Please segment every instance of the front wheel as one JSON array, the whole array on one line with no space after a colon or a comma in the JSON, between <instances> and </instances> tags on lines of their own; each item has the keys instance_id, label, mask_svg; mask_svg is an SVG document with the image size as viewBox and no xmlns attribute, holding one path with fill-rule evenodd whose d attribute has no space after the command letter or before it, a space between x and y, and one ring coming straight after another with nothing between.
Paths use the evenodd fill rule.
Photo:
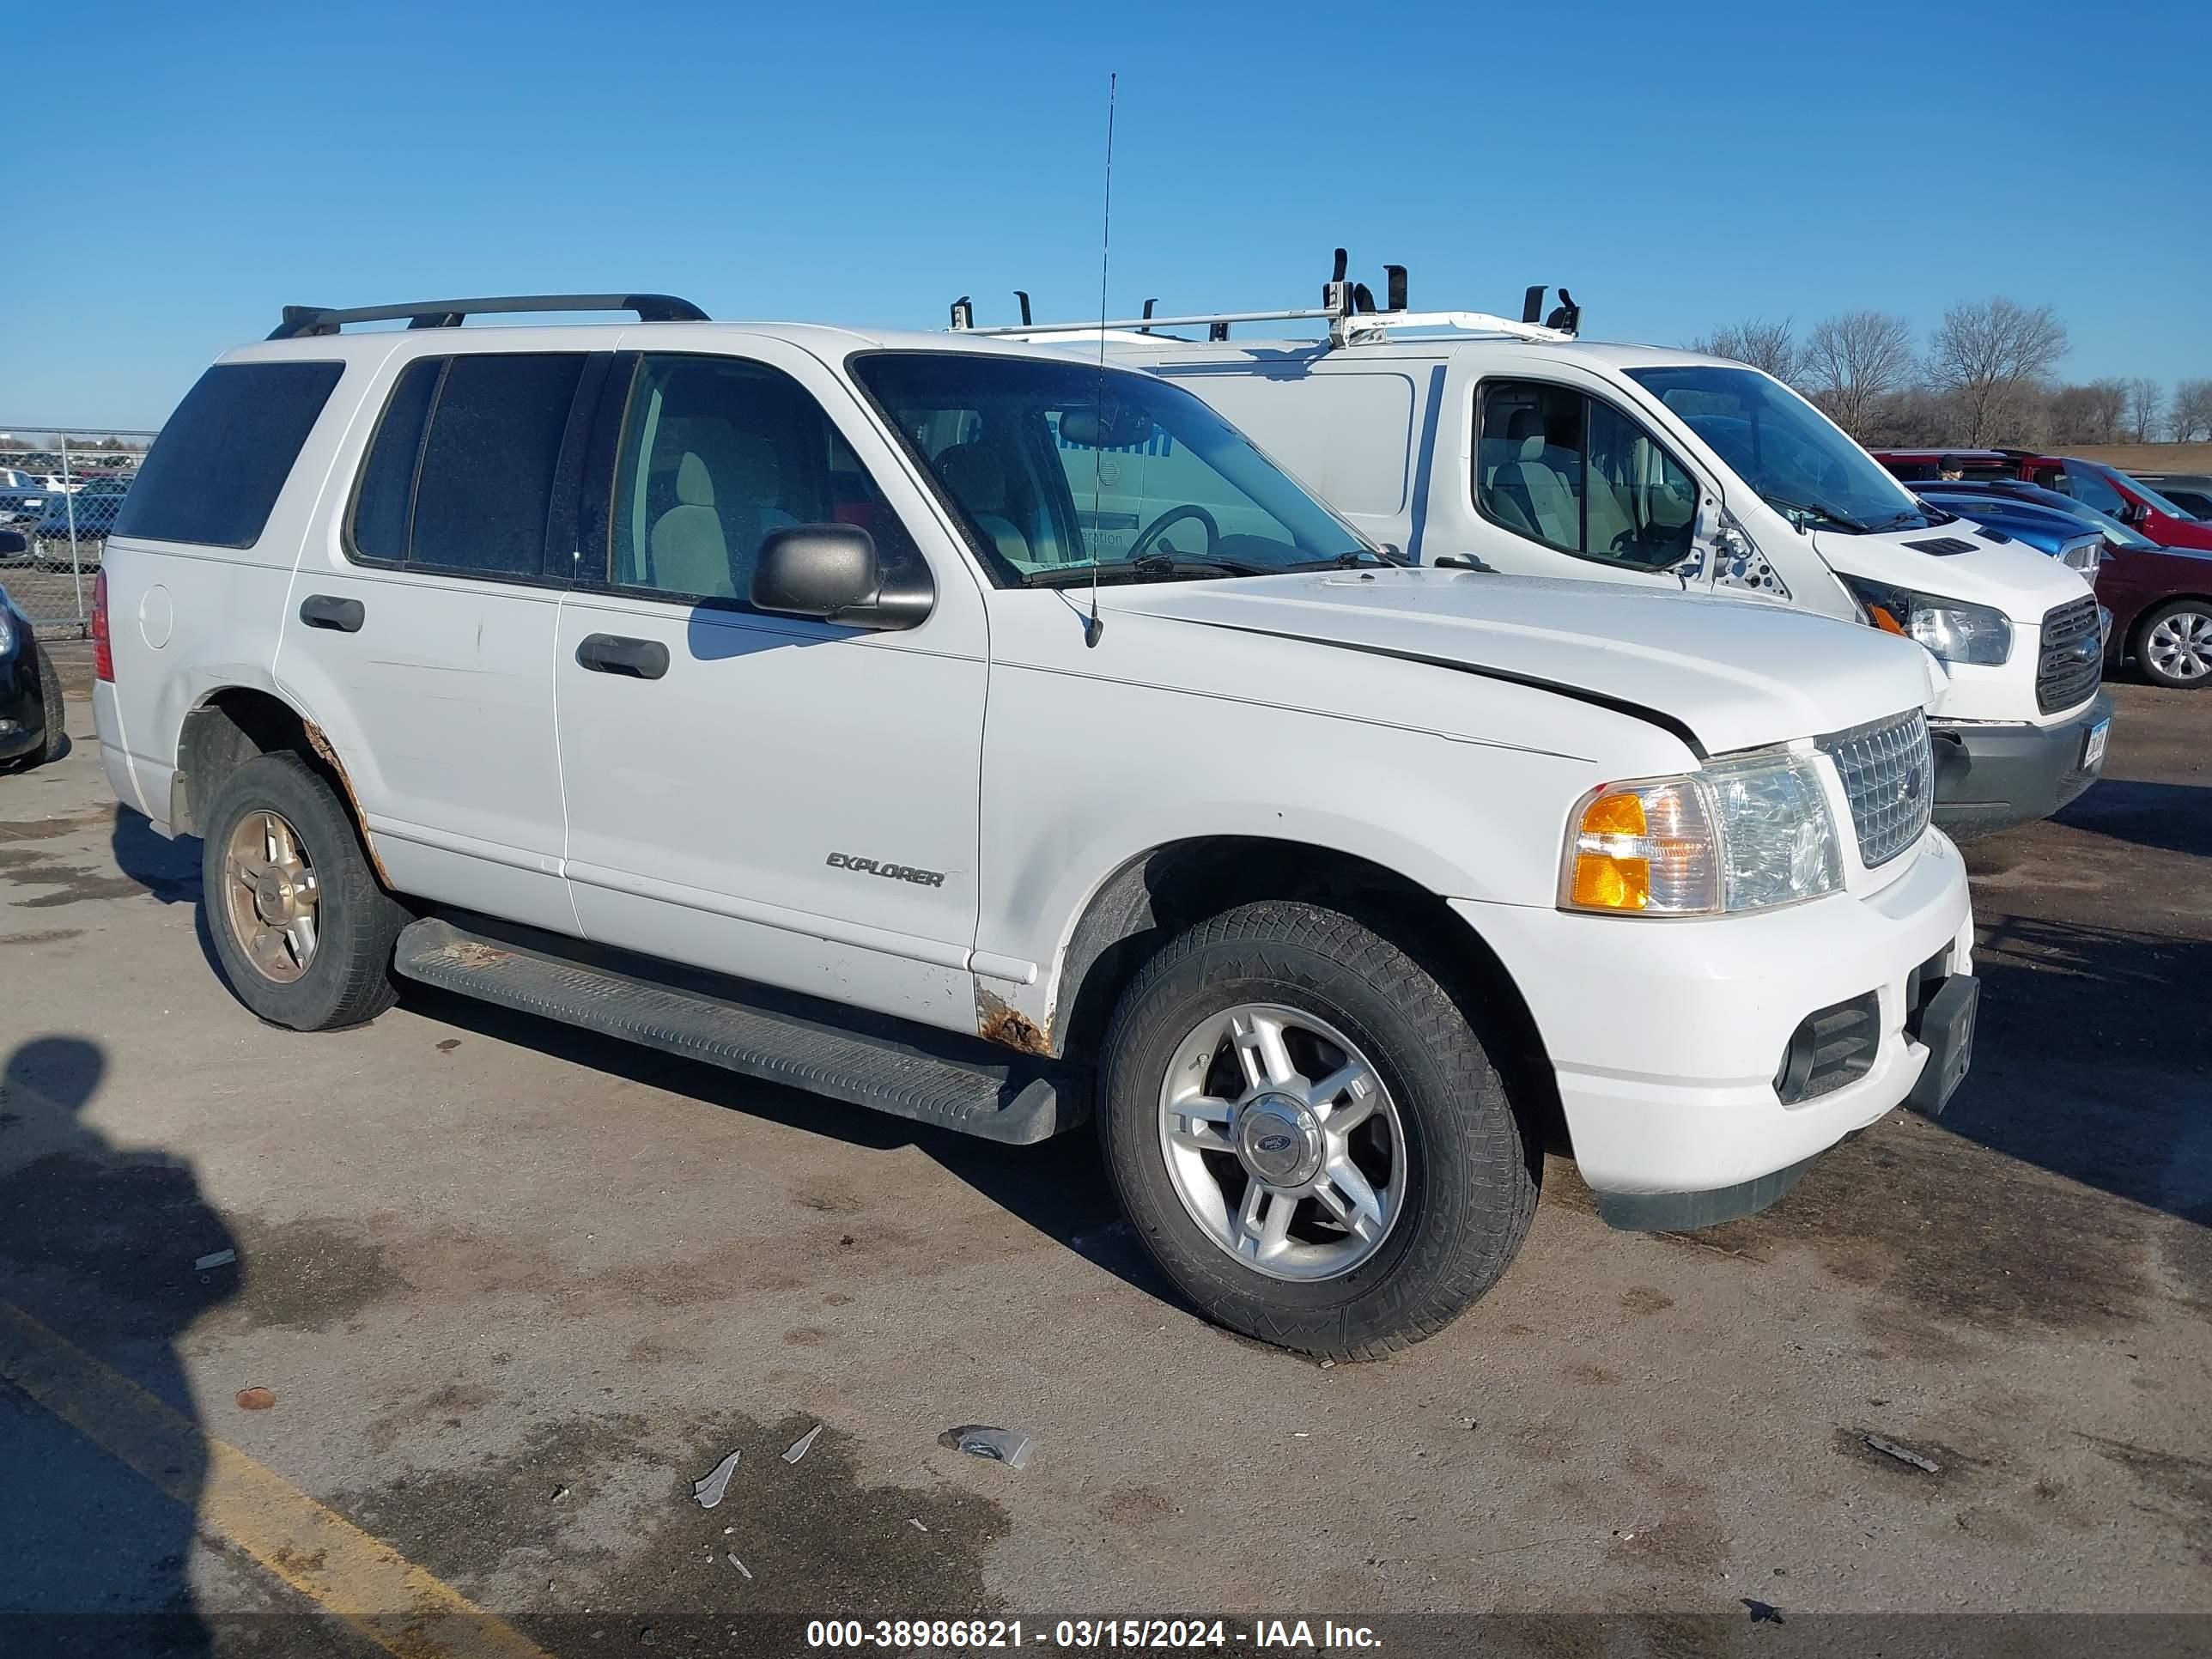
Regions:
<instances>
[{"instance_id":1,"label":"front wheel","mask_svg":"<svg viewBox=\"0 0 2212 1659\"><path fill-rule=\"evenodd\" d=\"M1200 923L1164 948L1124 993L1109 1033L1103 1065L1102 1133L1112 1178L1132 1221L1164 1272L1206 1314L1245 1335L1334 1359L1372 1358L1439 1331L1501 1277L1528 1231L1535 1200L1537 1158L1468 1015L1418 962L1352 917L1306 904L1269 900Z\"/></svg>"},{"instance_id":2,"label":"front wheel","mask_svg":"<svg viewBox=\"0 0 2212 1659\"><path fill-rule=\"evenodd\" d=\"M390 969L398 933L408 919L406 911L379 886L351 816L328 782L295 752L264 753L237 768L218 793L206 827L203 858L203 902L214 948L235 994L252 1013L270 1023L304 1031L341 1028L370 1020L397 1000Z\"/></svg>"},{"instance_id":3,"label":"front wheel","mask_svg":"<svg viewBox=\"0 0 2212 1659\"><path fill-rule=\"evenodd\" d=\"M2138 658L2146 676L2160 685L2181 689L2197 689L2212 683L2212 601L2188 598L2170 603L2154 611L2142 624Z\"/></svg>"}]
</instances>

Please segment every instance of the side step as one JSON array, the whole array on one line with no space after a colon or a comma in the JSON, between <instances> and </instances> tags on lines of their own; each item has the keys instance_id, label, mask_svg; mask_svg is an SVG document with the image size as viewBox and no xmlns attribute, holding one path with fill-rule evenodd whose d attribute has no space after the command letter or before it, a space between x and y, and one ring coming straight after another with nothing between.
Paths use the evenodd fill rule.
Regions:
<instances>
[{"instance_id":1,"label":"side step","mask_svg":"<svg viewBox=\"0 0 2212 1659\"><path fill-rule=\"evenodd\" d=\"M398 937L394 968L399 974L423 983L892 1115L1012 1145L1039 1142L1081 1120L1085 1097L1030 1066L968 1064L912 1051L891 1041L556 957L464 930L441 917L410 923Z\"/></svg>"}]
</instances>

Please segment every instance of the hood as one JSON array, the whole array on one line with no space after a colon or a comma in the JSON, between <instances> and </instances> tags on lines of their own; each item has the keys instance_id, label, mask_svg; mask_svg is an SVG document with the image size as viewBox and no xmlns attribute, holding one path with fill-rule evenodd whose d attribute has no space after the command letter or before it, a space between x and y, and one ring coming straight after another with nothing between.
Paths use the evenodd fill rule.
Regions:
<instances>
[{"instance_id":1,"label":"hood","mask_svg":"<svg viewBox=\"0 0 2212 1659\"><path fill-rule=\"evenodd\" d=\"M1970 522L1909 532L1859 534L1816 528L1812 533L1816 551L1838 575L1860 577L2000 610L2016 627L2037 627L2050 610L2084 596L2090 590L2083 576L2045 552L2021 545L1992 545L1974 538ZM1973 541L1972 551L1955 554L1930 553L1909 544L1946 538ZM1944 511L1959 511L1947 503Z\"/></svg>"},{"instance_id":2,"label":"hood","mask_svg":"<svg viewBox=\"0 0 2212 1659\"><path fill-rule=\"evenodd\" d=\"M1101 607L1416 660L1553 690L1631 712L1687 734L1710 755L1831 732L1928 705L1939 690L1932 660L1918 645L1867 628L1765 602L1639 590L1607 583L1413 568L1363 573L1343 571L1106 589Z\"/></svg>"}]
</instances>

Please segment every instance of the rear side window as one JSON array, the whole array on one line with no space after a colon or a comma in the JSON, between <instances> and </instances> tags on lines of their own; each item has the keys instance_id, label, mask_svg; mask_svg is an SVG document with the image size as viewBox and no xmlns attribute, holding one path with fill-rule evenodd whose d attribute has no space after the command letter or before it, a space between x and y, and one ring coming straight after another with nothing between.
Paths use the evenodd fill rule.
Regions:
<instances>
[{"instance_id":1,"label":"rear side window","mask_svg":"<svg viewBox=\"0 0 2212 1659\"><path fill-rule=\"evenodd\" d=\"M572 406L586 359L582 353L469 355L417 361L401 374L372 442L357 489L350 529L352 552L359 558L471 574L531 578L544 575L547 525Z\"/></svg>"},{"instance_id":2,"label":"rear side window","mask_svg":"<svg viewBox=\"0 0 2212 1659\"><path fill-rule=\"evenodd\" d=\"M171 416L120 505L112 533L118 536L242 549L258 542L290 470L344 368L337 362L278 362L220 365L207 370Z\"/></svg>"}]
</instances>

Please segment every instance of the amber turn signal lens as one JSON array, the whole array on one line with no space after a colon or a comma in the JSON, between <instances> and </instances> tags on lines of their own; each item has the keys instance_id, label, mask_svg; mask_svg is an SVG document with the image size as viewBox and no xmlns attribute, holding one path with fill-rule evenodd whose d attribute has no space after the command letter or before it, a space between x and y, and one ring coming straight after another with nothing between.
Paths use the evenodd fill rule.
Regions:
<instances>
[{"instance_id":1,"label":"amber turn signal lens","mask_svg":"<svg viewBox=\"0 0 2212 1659\"><path fill-rule=\"evenodd\" d=\"M1869 605L1868 609L1870 621L1878 629L1901 636L1910 637L1907 629L1888 609L1878 605Z\"/></svg>"}]
</instances>

